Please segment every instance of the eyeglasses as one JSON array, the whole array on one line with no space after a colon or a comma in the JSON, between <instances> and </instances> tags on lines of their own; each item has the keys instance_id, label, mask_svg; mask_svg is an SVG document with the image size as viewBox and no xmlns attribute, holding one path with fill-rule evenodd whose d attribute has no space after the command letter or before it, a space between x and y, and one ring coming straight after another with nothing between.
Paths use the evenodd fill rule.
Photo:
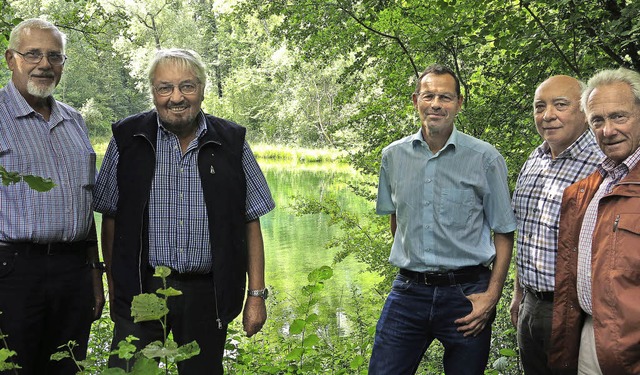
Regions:
<instances>
[{"instance_id":1,"label":"eyeglasses","mask_svg":"<svg viewBox=\"0 0 640 375\"><path fill-rule=\"evenodd\" d=\"M429 92L419 92L417 94L420 100L424 102L429 102L427 103L433 102L436 98L437 97L440 102L446 103L450 103L457 99L457 95L450 93L437 94Z\"/></svg>"},{"instance_id":2,"label":"eyeglasses","mask_svg":"<svg viewBox=\"0 0 640 375\"><path fill-rule=\"evenodd\" d=\"M196 93L199 83L187 82L183 82L178 85L178 88L181 93L185 95L190 95ZM164 97L172 95L174 90L175 86L171 84L162 84L164 85L154 86L153 88L157 94Z\"/></svg>"},{"instance_id":3,"label":"eyeglasses","mask_svg":"<svg viewBox=\"0 0 640 375\"><path fill-rule=\"evenodd\" d=\"M49 53L45 55L41 52L31 51L24 53L12 49L12 51L16 53L22 57L27 63L34 64L39 64L45 56L50 64L53 66L63 66L68 56L58 53Z\"/></svg>"}]
</instances>

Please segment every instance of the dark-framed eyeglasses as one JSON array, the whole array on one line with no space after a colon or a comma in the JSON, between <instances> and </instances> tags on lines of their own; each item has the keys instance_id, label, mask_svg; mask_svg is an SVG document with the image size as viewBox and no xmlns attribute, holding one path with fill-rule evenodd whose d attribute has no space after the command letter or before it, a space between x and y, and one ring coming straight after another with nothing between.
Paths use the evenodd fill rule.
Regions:
<instances>
[{"instance_id":1,"label":"dark-framed eyeglasses","mask_svg":"<svg viewBox=\"0 0 640 375\"><path fill-rule=\"evenodd\" d=\"M195 94L198 88L199 83L189 82L183 82L177 86L180 92L184 95L190 95ZM164 97L169 96L172 94L176 86L172 84L163 84L156 86L152 86L157 94Z\"/></svg>"},{"instance_id":2,"label":"dark-framed eyeglasses","mask_svg":"<svg viewBox=\"0 0 640 375\"><path fill-rule=\"evenodd\" d=\"M67 59L66 55L59 53L51 52L53 53L44 54L38 51L30 51L23 53L13 49L11 50L16 53L22 57L25 62L32 64L39 64L45 55L50 65L55 66L60 66L64 65Z\"/></svg>"}]
</instances>

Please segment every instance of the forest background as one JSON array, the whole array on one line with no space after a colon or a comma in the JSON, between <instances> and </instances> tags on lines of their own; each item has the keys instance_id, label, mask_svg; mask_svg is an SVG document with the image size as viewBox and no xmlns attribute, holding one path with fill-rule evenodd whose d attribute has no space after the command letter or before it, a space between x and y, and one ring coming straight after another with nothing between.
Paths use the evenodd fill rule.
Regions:
<instances>
[{"instance_id":1,"label":"forest background","mask_svg":"<svg viewBox=\"0 0 640 375\"><path fill-rule=\"evenodd\" d=\"M342 155L364 177L350 187L358 194L374 202L381 149L392 141L418 131L419 122L410 100L417 75L429 64L437 62L450 66L459 75L465 100L456 122L457 129L495 145L507 161L511 189L526 157L541 141L532 122L532 100L535 87L551 74L567 74L585 80L601 69L623 66L640 71L640 2L633 0L403 0L298 0L0 0L0 46L4 51L11 28L23 18L43 16L68 34L66 70L55 94L56 98L82 111L95 143L108 139L111 121L151 108L145 70L156 49L174 47L197 50L206 63L209 80L203 109L248 127L249 142L284 147L328 148ZM310 303L292 323L297 330L279 341L244 342L240 334L231 335L230 348L235 350L228 367L237 373L364 373L372 339L371 322L363 322L361 332L348 339L317 340L304 329L318 324ZM343 227L342 235L328 245L340 248L336 261L350 255L367 265L368 270L384 276L379 289L384 294L394 270L386 263L391 242L387 219L345 212L334 200L298 200L294 206L301 213L321 212ZM518 373L516 347L506 310L510 299L513 276L512 270L499 308L495 331L500 333L491 354L495 373ZM439 372L437 361L427 359L421 369L429 373ZM11 76L3 59L0 83L5 84ZM318 289L303 291L313 303ZM310 286L323 283L317 276L310 278Z\"/></svg>"}]
</instances>

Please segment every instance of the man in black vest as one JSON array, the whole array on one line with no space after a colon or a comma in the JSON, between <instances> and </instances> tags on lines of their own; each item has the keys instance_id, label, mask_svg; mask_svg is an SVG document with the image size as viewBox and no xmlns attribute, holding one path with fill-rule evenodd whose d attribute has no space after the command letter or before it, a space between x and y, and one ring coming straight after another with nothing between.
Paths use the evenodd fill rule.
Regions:
<instances>
[{"instance_id":1,"label":"man in black vest","mask_svg":"<svg viewBox=\"0 0 640 375\"><path fill-rule=\"evenodd\" d=\"M109 283L111 315L115 325L112 348L131 334L138 338L133 344L141 348L154 341L164 339L165 332L159 322L133 323L130 312L132 298L139 293L151 293L161 287L161 280L153 275L153 268L163 265L172 269L167 286L180 290L184 294L169 299L168 327L179 346L195 340L201 349L200 355L179 363L180 374L223 374L222 362L227 326L241 311L248 277L247 299L244 305L243 324L247 335L251 336L260 330L266 319L263 243L259 217L271 211L275 206L265 179L245 139L245 129L229 121L208 115L201 110L206 81L205 68L194 51L172 49L158 51L150 69L149 78L155 109L126 118L113 125L113 137L109 145L99 174L94 196L95 210L103 214L102 245ZM126 367L126 362L112 355L109 366Z\"/></svg>"}]
</instances>

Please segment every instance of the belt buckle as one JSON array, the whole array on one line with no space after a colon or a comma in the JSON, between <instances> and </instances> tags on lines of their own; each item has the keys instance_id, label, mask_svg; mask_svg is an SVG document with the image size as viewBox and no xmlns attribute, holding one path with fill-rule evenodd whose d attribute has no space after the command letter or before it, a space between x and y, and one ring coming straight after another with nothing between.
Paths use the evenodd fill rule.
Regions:
<instances>
[{"instance_id":1,"label":"belt buckle","mask_svg":"<svg viewBox=\"0 0 640 375\"><path fill-rule=\"evenodd\" d=\"M424 285L431 286L433 285L433 283L429 281L429 277L428 273L423 273L423 279Z\"/></svg>"}]
</instances>

